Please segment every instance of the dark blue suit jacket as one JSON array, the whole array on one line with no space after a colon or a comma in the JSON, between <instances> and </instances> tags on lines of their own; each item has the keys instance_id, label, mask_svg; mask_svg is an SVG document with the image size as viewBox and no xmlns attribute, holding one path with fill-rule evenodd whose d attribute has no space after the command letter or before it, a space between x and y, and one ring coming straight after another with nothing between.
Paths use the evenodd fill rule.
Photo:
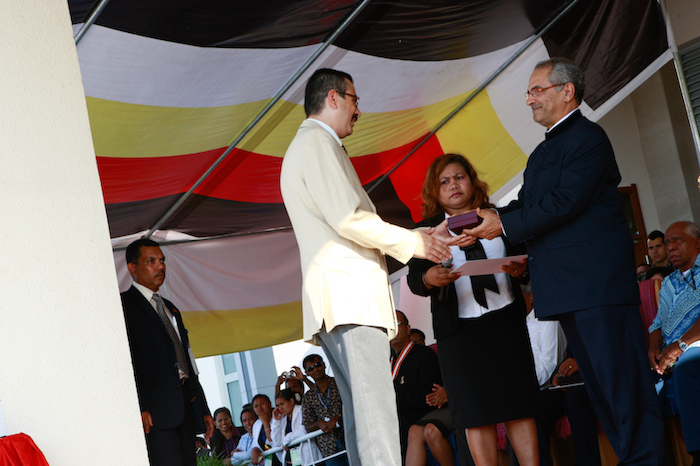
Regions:
<instances>
[{"instance_id":1,"label":"dark blue suit jacket","mask_svg":"<svg viewBox=\"0 0 700 466\"><path fill-rule=\"evenodd\" d=\"M639 294L635 279L633 244L622 209L621 196L616 189L621 179L611 144L602 128L581 115L578 110L546 135L546 140L539 145L530 156L524 175L524 184L517 199L499 211L505 232L511 243L525 242L529 256L529 267L537 317L542 318L578 310L601 306L639 303Z\"/></svg>"},{"instance_id":2,"label":"dark blue suit jacket","mask_svg":"<svg viewBox=\"0 0 700 466\"><path fill-rule=\"evenodd\" d=\"M177 359L174 347L165 327L153 307L136 287L132 286L121 295L141 412L150 411L153 421L153 429L158 430L175 428L183 422L186 409L193 409L197 432L205 432L203 416L210 414L204 394L188 358L190 377L182 388L176 367ZM176 319L185 351L189 346L187 335L180 313L170 301L163 299L164 303ZM193 401L186 406L183 396L183 389L187 391L188 398Z\"/></svg>"}]
</instances>

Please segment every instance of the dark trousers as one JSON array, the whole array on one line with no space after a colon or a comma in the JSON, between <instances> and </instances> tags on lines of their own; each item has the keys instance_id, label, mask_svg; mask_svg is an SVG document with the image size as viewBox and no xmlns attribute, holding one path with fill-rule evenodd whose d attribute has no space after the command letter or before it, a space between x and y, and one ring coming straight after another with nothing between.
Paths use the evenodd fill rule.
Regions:
<instances>
[{"instance_id":1,"label":"dark trousers","mask_svg":"<svg viewBox=\"0 0 700 466\"><path fill-rule=\"evenodd\" d=\"M573 355L577 362L589 396L605 432L619 460L619 465L643 465L656 466L662 464L663 442L663 423L654 388L650 381L650 370L638 306L631 305L597 307L569 313L558 316Z\"/></svg>"},{"instance_id":2,"label":"dark trousers","mask_svg":"<svg viewBox=\"0 0 700 466\"><path fill-rule=\"evenodd\" d=\"M552 429L557 421L563 414L567 414L571 428L571 437L574 448L574 465L579 466L601 466L601 461L598 442L598 427L596 414L586 391L585 387L577 387L566 390L544 390L540 391L541 399L541 410L535 418L537 427L540 459L540 466L552 466L553 462L550 452L550 437Z\"/></svg>"},{"instance_id":3,"label":"dark trousers","mask_svg":"<svg viewBox=\"0 0 700 466\"><path fill-rule=\"evenodd\" d=\"M153 466L196 466L197 462L196 460L195 425L193 411L187 390L182 389L185 404L185 416L182 423L178 426L171 429L157 430L151 430L146 436L146 440L150 465Z\"/></svg>"}]
</instances>

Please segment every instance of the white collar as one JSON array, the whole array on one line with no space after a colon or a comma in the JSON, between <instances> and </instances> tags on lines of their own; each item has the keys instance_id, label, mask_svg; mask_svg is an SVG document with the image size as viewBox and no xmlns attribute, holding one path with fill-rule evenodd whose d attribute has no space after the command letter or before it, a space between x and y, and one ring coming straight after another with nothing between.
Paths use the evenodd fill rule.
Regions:
<instances>
[{"instance_id":1,"label":"white collar","mask_svg":"<svg viewBox=\"0 0 700 466\"><path fill-rule=\"evenodd\" d=\"M150 302L155 292L152 290L134 281L133 285L146 299L146 300Z\"/></svg>"},{"instance_id":2,"label":"white collar","mask_svg":"<svg viewBox=\"0 0 700 466\"><path fill-rule=\"evenodd\" d=\"M570 116L577 110L579 109L578 105L576 108L567 114L553 125L553 126L546 131L546 133L548 133L554 129L554 128L560 124Z\"/></svg>"},{"instance_id":3,"label":"white collar","mask_svg":"<svg viewBox=\"0 0 700 466\"><path fill-rule=\"evenodd\" d=\"M327 124L319 120L313 118L309 118L307 119L317 123L324 129L331 134L341 147L343 146L341 140L333 129Z\"/></svg>"}]
</instances>

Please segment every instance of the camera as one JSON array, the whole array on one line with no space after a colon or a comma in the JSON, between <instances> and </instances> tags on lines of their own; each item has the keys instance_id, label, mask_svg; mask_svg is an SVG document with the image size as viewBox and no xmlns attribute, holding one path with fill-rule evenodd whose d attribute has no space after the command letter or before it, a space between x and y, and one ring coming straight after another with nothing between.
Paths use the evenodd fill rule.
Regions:
<instances>
[{"instance_id":1,"label":"camera","mask_svg":"<svg viewBox=\"0 0 700 466\"><path fill-rule=\"evenodd\" d=\"M283 376L288 379L293 378L296 376L296 372L293 368L292 370L284 372L283 371Z\"/></svg>"}]
</instances>

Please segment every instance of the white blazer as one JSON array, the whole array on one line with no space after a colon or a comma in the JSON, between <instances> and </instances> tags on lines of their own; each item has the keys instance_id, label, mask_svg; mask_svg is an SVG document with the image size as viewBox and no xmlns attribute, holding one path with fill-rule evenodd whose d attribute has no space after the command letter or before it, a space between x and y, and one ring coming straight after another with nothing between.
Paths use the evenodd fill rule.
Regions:
<instances>
[{"instance_id":1,"label":"white blazer","mask_svg":"<svg viewBox=\"0 0 700 466\"><path fill-rule=\"evenodd\" d=\"M376 213L376 209L364 189L347 155L331 134L315 122L306 119L301 125L284 158L281 171L281 193L295 233L300 252L303 281L302 304L303 308L304 340L318 344L315 337L324 324L328 332L338 325L351 324L373 326L387 329L389 338L394 338L396 331L396 317L384 255L388 254L405 264L412 256L419 241L415 232L384 222Z\"/></svg>"}]
</instances>

